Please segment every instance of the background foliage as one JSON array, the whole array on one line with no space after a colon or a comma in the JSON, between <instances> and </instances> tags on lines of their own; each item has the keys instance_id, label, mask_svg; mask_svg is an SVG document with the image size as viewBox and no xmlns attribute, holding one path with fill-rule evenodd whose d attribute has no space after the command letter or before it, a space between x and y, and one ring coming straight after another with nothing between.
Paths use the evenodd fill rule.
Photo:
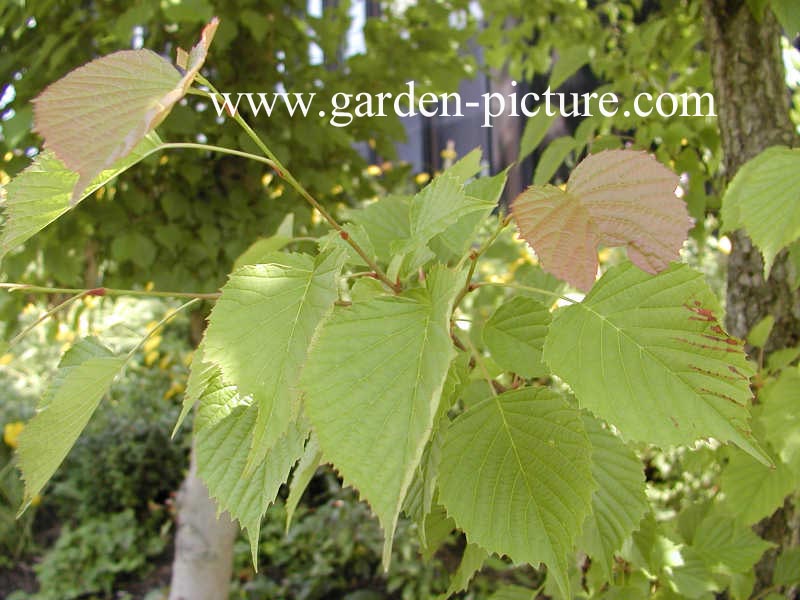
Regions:
<instances>
[{"instance_id":1,"label":"background foliage","mask_svg":"<svg viewBox=\"0 0 800 600\"><path fill-rule=\"evenodd\" d=\"M749 453L777 465L770 471L736 448L710 443L658 451L641 442L628 448L592 420L568 425L576 432L586 429L594 453L607 451L614 464L643 464L649 508L636 493L621 502L621 512L604 515L593 495L596 523L583 527L581 543L591 557L561 567L580 597L710 597L725 590L732 598L749 597L754 582L753 565L770 546L748 527L773 513L797 488L798 467L792 430L797 384L796 348L763 357L770 326L767 321L747 339L759 360L752 428L767 456L751 445ZM307 236L322 232L288 190L257 165L222 158L207 169L182 155L154 158L107 187L3 264L9 279L129 286L152 280L161 288L209 290L218 286L233 260L255 236L271 234L287 212L295 213L295 233ZM182 453L163 444L177 409L174 400L186 376L177 358L161 381L150 372L167 357L151 347L129 367L130 387L124 381L113 388L127 409L99 413L47 498L82 524L67 529L37 570L41 582L61 595L111 589L120 572L143 569L143 554L157 554L165 545L161 534L140 534L130 515L146 515L160 526L169 523L165 500L182 468ZM480 38L489 63L518 78L544 78L557 88L579 69L589 69L600 91L613 90L632 98L637 91L712 89L699 3L601 3L589 12L578 3L553 1L520 15L517 3L494 3ZM346 3L306 29L297 19L303 7L281 4L262 13L239 4L214 8L226 24L215 43L215 57L206 74L222 89L227 85L264 87L277 72L296 92L318 79L325 94L341 89L386 91L409 78L419 79L418 65L430 65L431 86L450 87L471 68L456 53L472 31L446 28L450 6L440 3L413 8L394 19L370 22L366 34L370 52L344 59L338 45L348 24ZM491 416L491 382L511 388L525 380L563 391L558 381L549 379L547 364L566 380L581 400L588 385L587 371L574 373L565 349L528 335L531 373L518 369L503 337L503 322L521 316L533 327L549 327L550 294L570 293L508 234L501 234L477 269L483 282L534 287L515 296L489 284L464 298L461 316L471 324L459 335L483 364L450 372L453 429L470 427L458 414ZM35 143L28 135L27 100L72 66L124 44L135 23L144 23L144 46L170 50L177 34L206 19L209 8L200 1L182 13L181 5L140 2L119 15L116 6L93 3L66 19L62 3L9 4L2 14L2 47L43 57L37 32L52 31L51 63L34 62L15 84L17 95L3 125L10 174L25 164L23 149ZM683 196L696 225L686 261L707 266L713 284L721 271L709 254L726 245L717 228L723 193L719 137L714 119L633 119L584 120L572 135L541 143L549 122L528 121L520 154L538 150L537 183L560 177L558 166L574 167L585 152L630 145L650 151L682 176ZM360 123L345 133L308 120L264 123L262 133L303 183L325 201L357 207L362 199L406 186L401 169L379 183L369 178L351 143L370 139L379 155L390 156L398 125L387 121ZM235 592L249 598L344 593L363 599L377 586L380 539L377 531L340 539L341 547L310 559L322 575L304 587L291 562L272 564L282 523L280 509L270 513L256 546L272 577L244 573L243 556ZM353 235L365 235L388 270L399 247L408 255L397 271L409 281L429 258L414 252L424 245L446 262L469 248L453 248L445 232L415 226L382 237L374 216L414 206L420 195L350 211ZM404 506L416 524L402 523L394 554L401 553L382 593L414 598L443 591L455 564L416 563L408 558L417 546L404 535L414 529L428 539L428 513ZM327 497L303 515L287 551L300 562L305 548L318 549L321 542L305 534L319 523L360 523L365 510L328 481ZM205 138L224 145L253 149L234 127L216 129L194 100L167 120L161 136L171 140ZM81 456L108 448L111 439L126 440L128 451L105 451L103 477L117 491L112 498L95 495L85 485L99 476ZM796 552L785 548L777 561L772 592L790 595L796 582ZM456 507L464 477L441 477L441 499L464 526L466 508ZM604 283L630 273L618 251L602 250ZM493 184L481 178L470 193L483 192L483 203L456 205L485 217L494 205ZM338 70L306 61L309 36L340 64ZM591 476L609 489L625 479L594 457ZM76 560L87 563L84 582L66 582L62 565ZM324 422L324 391L310 388L310 419ZM71 554L83 538L118 558L105 562L90 553ZM447 442L441 450L445 472L453 473L462 450ZM9 402L9 425L32 412L29 401ZM378 290L368 283L352 285L349 295L367 302ZM580 309L559 309L552 328L565 327ZM478 567L463 540L450 539L447 546ZM434 295L421 302L418 294L407 297L420 311L445 300ZM692 283L718 316L721 312L698 276ZM789 33L794 31L784 3L771 3ZM12 534L30 541L31 512ZM349 351L332 333L320 343L341 353ZM464 227L483 241L494 233L477 227L477 219ZM66 324L48 329L50 343L72 331ZM530 590L542 583L542 572L521 575ZM257 57L242 50L256 43L271 50ZM108 545L111 531L126 531L119 545ZM443 194L449 181L443 176L429 188ZM352 334L352 323L343 317L333 324ZM666 430L663 445L696 439L679 439ZM549 576L542 594L559 595ZM625 432L644 425L613 420ZM14 501L14 480L7 480L9 507ZM113 32L103 30L113 14L118 17ZM499 405L532 399L504 396ZM470 176L455 170L456 188ZM574 398L552 403L573 410ZM482 543L503 545L488 532ZM607 402L592 409L610 416ZM652 442L652 432L631 437ZM642 487L636 477L623 490ZM25 11L39 8L33 24ZM154 465L129 476L133 466ZM405 40L396 34L405 28L413 35ZM10 373L17 383L31 374ZM58 353L41 349L51 363ZM97 511L116 515L96 521ZM602 311L589 297L583 305ZM6 300L9 315L19 307Z\"/></svg>"}]
</instances>

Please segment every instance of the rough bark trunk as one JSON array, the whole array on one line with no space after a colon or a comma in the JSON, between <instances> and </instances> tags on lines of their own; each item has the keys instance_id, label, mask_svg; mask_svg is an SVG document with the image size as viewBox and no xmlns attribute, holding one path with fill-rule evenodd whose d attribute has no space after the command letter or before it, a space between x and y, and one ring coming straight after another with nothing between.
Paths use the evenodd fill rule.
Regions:
<instances>
[{"instance_id":1,"label":"rough bark trunk","mask_svg":"<svg viewBox=\"0 0 800 600\"><path fill-rule=\"evenodd\" d=\"M224 600L228 599L233 561L233 545L239 528L226 512L217 517L217 505L209 496L208 489L197 475L197 465L193 447L190 462L190 469L177 497L177 528L169 600ZM192 312L190 336L193 346L197 346L201 339L205 324L203 312Z\"/></svg>"},{"instance_id":2,"label":"rough bark trunk","mask_svg":"<svg viewBox=\"0 0 800 600\"><path fill-rule=\"evenodd\" d=\"M780 28L769 9L760 21L755 19L745 0L703 0L707 45L710 56L724 157L725 176L730 180L744 163L771 145L797 145L797 136L789 117L789 104L780 49ZM779 255L767 281L764 277L761 255L744 233L740 231L731 236L732 249L728 262L726 309L726 326L732 334L743 339L758 321L770 313L775 319L775 324L766 351L797 345L800 341L800 294L792 290L787 279L786 253ZM794 513L797 509L787 501L783 508L757 525L756 529L761 536L778 544L780 549L768 552L756 566L756 595L770 584L777 551L793 544Z\"/></svg>"}]
</instances>

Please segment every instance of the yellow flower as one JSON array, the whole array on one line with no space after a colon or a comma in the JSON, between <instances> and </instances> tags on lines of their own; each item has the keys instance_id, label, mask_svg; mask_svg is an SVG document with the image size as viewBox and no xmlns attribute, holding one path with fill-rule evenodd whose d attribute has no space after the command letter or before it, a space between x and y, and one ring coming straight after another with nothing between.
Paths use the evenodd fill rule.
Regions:
<instances>
[{"instance_id":1,"label":"yellow flower","mask_svg":"<svg viewBox=\"0 0 800 600\"><path fill-rule=\"evenodd\" d=\"M339 184L335 184L331 189L331 193L332 195L336 195L341 194L344 190L343 186Z\"/></svg>"},{"instance_id":2,"label":"yellow flower","mask_svg":"<svg viewBox=\"0 0 800 600\"><path fill-rule=\"evenodd\" d=\"M166 371L170 365L172 360L172 355L170 354L165 354L159 362L159 369L163 371Z\"/></svg>"},{"instance_id":3,"label":"yellow flower","mask_svg":"<svg viewBox=\"0 0 800 600\"><path fill-rule=\"evenodd\" d=\"M83 299L83 303L87 308L91 309L96 307L99 301L99 298L95 296L85 296Z\"/></svg>"},{"instance_id":4,"label":"yellow flower","mask_svg":"<svg viewBox=\"0 0 800 600\"><path fill-rule=\"evenodd\" d=\"M415 176L415 182L416 184L421 186L428 182L430 179L430 175L426 172L421 172Z\"/></svg>"},{"instance_id":5,"label":"yellow flower","mask_svg":"<svg viewBox=\"0 0 800 600\"><path fill-rule=\"evenodd\" d=\"M74 341L75 337L75 332L72 331L67 324L63 323L59 323L57 333L55 339L60 342L70 342Z\"/></svg>"},{"instance_id":6,"label":"yellow flower","mask_svg":"<svg viewBox=\"0 0 800 600\"><path fill-rule=\"evenodd\" d=\"M163 396L165 400L168 400L175 396L180 394L184 392L185 386L181 383L173 381L169 389L165 392Z\"/></svg>"},{"instance_id":7,"label":"yellow flower","mask_svg":"<svg viewBox=\"0 0 800 600\"><path fill-rule=\"evenodd\" d=\"M144 343L143 347L143 351L146 355L158 348L163 338L160 335L156 335L151 337Z\"/></svg>"},{"instance_id":8,"label":"yellow flower","mask_svg":"<svg viewBox=\"0 0 800 600\"><path fill-rule=\"evenodd\" d=\"M152 291L154 288L154 282L152 281L148 281L145 285L145 291Z\"/></svg>"},{"instance_id":9,"label":"yellow flower","mask_svg":"<svg viewBox=\"0 0 800 600\"><path fill-rule=\"evenodd\" d=\"M18 446L18 438L25 426L24 422L18 421L16 422L8 423L4 426L3 437L4 442L10 447L16 449Z\"/></svg>"},{"instance_id":10,"label":"yellow flower","mask_svg":"<svg viewBox=\"0 0 800 600\"><path fill-rule=\"evenodd\" d=\"M5 185L9 183L11 179L7 173L4 170L0 170L0 185Z\"/></svg>"},{"instance_id":11,"label":"yellow flower","mask_svg":"<svg viewBox=\"0 0 800 600\"><path fill-rule=\"evenodd\" d=\"M450 147L442 150L440 153L441 158L445 160L455 160L458 155L454 148Z\"/></svg>"},{"instance_id":12,"label":"yellow flower","mask_svg":"<svg viewBox=\"0 0 800 600\"><path fill-rule=\"evenodd\" d=\"M155 363L159 356L159 353L156 349L146 353L144 361L147 366L151 366Z\"/></svg>"},{"instance_id":13,"label":"yellow flower","mask_svg":"<svg viewBox=\"0 0 800 600\"><path fill-rule=\"evenodd\" d=\"M9 353L7 353L1 356L0 357L0 365L7 365L11 363L13 359L13 354Z\"/></svg>"},{"instance_id":14,"label":"yellow flower","mask_svg":"<svg viewBox=\"0 0 800 600\"><path fill-rule=\"evenodd\" d=\"M379 165L369 165L366 170L366 173L371 176L378 176L382 174L382 171Z\"/></svg>"}]
</instances>

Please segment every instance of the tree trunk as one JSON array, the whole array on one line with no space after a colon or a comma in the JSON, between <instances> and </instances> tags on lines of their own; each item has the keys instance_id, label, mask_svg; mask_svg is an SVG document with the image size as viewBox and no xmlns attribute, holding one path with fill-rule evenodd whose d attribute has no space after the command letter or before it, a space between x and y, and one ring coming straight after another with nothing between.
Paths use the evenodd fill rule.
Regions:
<instances>
[{"instance_id":1,"label":"tree trunk","mask_svg":"<svg viewBox=\"0 0 800 600\"><path fill-rule=\"evenodd\" d=\"M226 512L217 517L217 505L209 496L208 489L198 476L194 450L192 452L189 472L178 495L178 526L175 543L175 555L173 564L169 600L224 600L228 599L232 567L233 544L239 529Z\"/></svg>"},{"instance_id":2,"label":"tree trunk","mask_svg":"<svg viewBox=\"0 0 800 600\"><path fill-rule=\"evenodd\" d=\"M780 48L780 29L769 8L758 21L744 0L703 0L707 45L710 56L724 157L725 175L729 181L744 163L771 145L797 145L797 135L789 117L789 100ZM786 251L778 256L769 278L765 282L761 254L741 230L731 236L732 249L728 262L726 309L726 324L730 333L743 339L758 321L770 313L775 319L775 325L766 348L768 352L776 349L798 345L800 341L800 295L789 286ZM797 509L787 501L782 509L756 526L757 532L763 537L778 544L779 548L765 554L756 567L756 594L770 585L777 552L793 543L794 513Z\"/></svg>"},{"instance_id":3,"label":"tree trunk","mask_svg":"<svg viewBox=\"0 0 800 600\"><path fill-rule=\"evenodd\" d=\"M195 452L192 446L189 471L180 489L177 500L177 528L169 600L224 600L228 599L233 560L233 546L239 527L230 518L226 511L217 518L217 505L209 496L208 489L198 476ZM200 342L205 325L204 312L196 311L191 314L190 338L195 348Z\"/></svg>"}]
</instances>

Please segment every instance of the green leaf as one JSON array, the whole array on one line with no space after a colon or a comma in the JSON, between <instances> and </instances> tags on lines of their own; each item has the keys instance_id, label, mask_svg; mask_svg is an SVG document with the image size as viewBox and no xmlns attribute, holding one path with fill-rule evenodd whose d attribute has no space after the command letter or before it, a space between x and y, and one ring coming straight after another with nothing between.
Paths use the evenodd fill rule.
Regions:
<instances>
[{"instance_id":1,"label":"green leaf","mask_svg":"<svg viewBox=\"0 0 800 600\"><path fill-rule=\"evenodd\" d=\"M270 237L258 239L247 247L233 263L233 270L236 271L246 265L251 265L262 264L277 252L293 240L291 237L285 237L281 235L274 235Z\"/></svg>"},{"instance_id":2,"label":"green leaf","mask_svg":"<svg viewBox=\"0 0 800 600\"><path fill-rule=\"evenodd\" d=\"M403 512L417 523L422 555L431 557L446 538L430 539L428 533L435 528L437 521L448 520L449 524L444 533L448 535L456 525L443 513L443 507L437 504L437 489L442 445L450 422L448 412L457 400L469 380L469 365L470 355L465 352L459 352L451 364L443 387L438 409L434 421L434 427L403 504ZM442 525L440 529L446 528Z\"/></svg>"},{"instance_id":3,"label":"green leaf","mask_svg":"<svg viewBox=\"0 0 800 600\"><path fill-rule=\"evenodd\" d=\"M749 572L764 552L775 545L760 538L747 526L737 522L731 517L711 511L707 517L701 522L693 538L692 547L702 559L709 568L716 572L728 574Z\"/></svg>"},{"instance_id":4,"label":"green leaf","mask_svg":"<svg viewBox=\"0 0 800 600\"><path fill-rule=\"evenodd\" d=\"M154 241L147 236L137 231L127 231L113 239L111 246L111 255L113 259L119 262L131 261L141 269L147 269L153 264L157 253Z\"/></svg>"},{"instance_id":5,"label":"green leaf","mask_svg":"<svg viewBox=\"0 0 800 600\"><path fill-rule=\"evenodd\" d=\"M167 2L162 5L164 17L168 22L202 22L211 18L214 14L215 8L208 0L181 0L177 2L173 1Z\"/></svg>"},{"instance_id":6,"label":"green leaf","mask_svg":"<svg viewBox=\"0 0 800 600\"><path fill-rule=\"evenodd\" d=\"M309 438L301 458L293 474L289 494L286 501L286 531L288 532L295 511L308 485L322 462L322 453L315 435L312 433Z\"/></svg>"},{"instance_id":7,"label":"green leaf","mask_svg":"<svg viewBox=\"0 0 800 600\"><path fill-rule=\"evenodd\" d=\"M800 547L785 548L778 557L776 564L773 578L773 582L777 585L795 585L800 584Z\"/></svg>"},{"instance_id":8,"label":"green leaf","mask_svg":"<svg viewBox=\"0 0 800 600\"><path fill-rule=\"evenodd\" d=\"M557 296L564 294L567 287L565 283L546 271L540 265L525 262L516 269L514 273L514 281L519 284L532 288L536 288L544 292L539 292L531 290L516 290L519 295L532 298L547 306L552 306L554 302L554 295Z\"/></svg>"},{"instance_id":9,"label":"green leaf","mask_svg":"<svg viewBox=\"0 0 800 600\"><path fill-rule=\"evenodd\" d=\"M491 596L489 600L533 600L538 595L536 590L514 585L507 585L500 588Z\"/></svg>"},{"instance_id":10,"label":"green leaf","mask_svg":"<svg viewBox=\"0 0 800 600\"><path fill-rule=\"evenodd\" d=\"M235 386L226 383L223 379L221 371L218 366L212 365L211 374L197 402L197 409L194 421L194 431L198 432L210 425L218 422L226 417L238 406L250 406L250 401L239 394Z\"/></svg>"},{"instance_id":11,"label":"green leaf","mask_svg":"<svg viewBox=\"0 0 800 600\"><path fill-rule=\"evenodd\" d=\"M441 504L435 502L424 516L422 523L423 523L424 537L420 530L420 537L424 538L424 542L421 546L420 553L423 560L431 560L436 552L443 544L449 540L454 529L456 528L454 520L449 516L444 508Z\"/></svg>"},{"instance_id":12,"label":"green leaf","mask_svg":"<svg viewBox=\"0 0 800 600\"><path fill-rule=\"evenodd\" d=\"M338 278L343 257L341 252L320 255L316 260L309 255L276 253L266 259L267 264L247 265L232 273L211 313L204 341L204 360L219 365L225 381L236 386L241 395L252 395L258 414L249 464L260 462L300 412L296 384L312 337L319 323L330 311L338 295Z\"/></svg>"},{"instance_id":13,"label":"green leaf","mask_svg":"<svg viewBox=\"0 0 800 600\"><path fill-rule=\"evenodd\" d=\"M800 287L800 241L796 241L788 246L787 255L788 272L787 277L791 290L796 292Z\"/></svg>"},{"instance_id":14,"label":"green leaf","mask_svg":"<svg viewBox=\"0 0 800 600\"><path fill-rule=\"evenodd\" d=\"M771 7L781 25L790 39L796 37L800 32L800 6L793 0L771 0Z\"/></svg>"},{"instance_id":15,"label":"green leaf","mask_svg":"<svg viewBox=\"0 0 800 600\"><path fill-rule=\"evenodd\" d=\"M608 270L582 302L557 311L544 346L544 358L554 372L571 386L581 405L615 426L624 437L661 446L690 445L696 440L711 437L735 443L765 464L771 463L750 434L748 403L752 397L748 381L754 372L743 351L741 342L729 337L718 324L719 306L702 275L683 265L676 265L656 276L647 274L628 263Z\"/></svg>"},{"instance_id":16,"label":"green leaf","mask_svg":"<svg viewBox=\"0 0 800 600\"><path fill-rule=\"evenodd\" d=\"M733 600L748 600L751 596L752 591L755 584L755 573L751 571L747 573L740 573L731 575L730 580L729 594Z\"/></svg>"},{"instance_id":17,"label":"green leaf","mask_svg":"<svg viewBox=\"0 0 800 600\"><path fill-rule=\"evenodd\" d=\"M471 151L460 159L445 171L446 175L455 178L462 186L471 178L477 175L481 168L481 164L482 152L480 147L476 147Z\"/></svg>"},{"instance_id":18,"label":"green leaf","mask_svg":"<svg viewBox=\"0 0 800 600\"><path fill-rule=\"evenodd\" d=\"M281 485L287 481L292 467L303 454L304 442L308 435L308 430L294 422L287 427L278 441L262 460L252 467L248 466L250 446L258 418L257 406L238 405L220 418L207 423L196 432L195 443L199 474L208 487L210 495L218 501L220 509L228 511L247 532L250 542L253 564L257 566L257 553L261 520L268 507L275 499Z\"/></svg>"},{"instance_id":19,"label":"green leaf","mask_svg":"<svg viewBox=\"0 0 800 600\"><path fill-rule=\"evenodd\" d=\"M388 563L397 517L432 430L448 368L455 353L449 335L449 319L454 297L463 282L462 274L439 268L429 273L425 289L413 290L399 296L380 297L347 307L337 307L331 317L323 324L312 348L301 378L301 388L305 393L305 408L326 459L330 460L346 482L357 488L378 517L385 532L384 564Z\"/></svg>"},{"instance_id":20,"label":"green leaf","mask_svg":"<svg viewBox=\"0 0 800 600\"><path fill-rule=\"evenodd\" d=\"M767 358L767 368L768 372L773 373L779 372L787 367L793 362L800 357L800 346L792 348L784 348L773 351Z\"/></svg>"},{"instance_id":21,"label":"green leaf","mask_svg":"<svg viewBox=\"0 0 800 600\"><path fill-rule=\"evenodd\" d=\"M443 449L439 480L440 499L470 542L478 544L489 552L508 555L514 562L545 563L562 593L569 598L568 559L581 526L589 510L594 484L590 470L591 448L578 411L570 407L556 394L543 388L523 388L487 399L472 407L455 419L448 431Z\"/></svg>"},{"instance_id":22,"label":"green leaf","mask_svg":"<svg viewBox=\"0 0 800 600\"><path fill-rule=\"evenodd\" d=\"M800 237L800 168L800 149L775 146L767 149L741 167L731 182L724 196L722 207L723 232L729 232L743 227L754 243L763 253L765 273L769 274L776 255L785 247Z\"/></svg>"},{"instance_id":23,"label":"green leaf","mask_svg":"<svg viewBox=\"0 0 800 600\"><path fill-rule=\"evenodd\" d=\"M417 251L424 247L436 236L442 234L466 215L476 213L486 215L494 208L495 202L491 200L476 198L467 195L462 181L457 177L450 174L451 169L437 177L411 200L410 211L410 237L396 246L395 251L400 254L409 254Z\"/></svg>"},{"instance_id":24,"label":"green leaf","mask_svg":"<svg viewBox=\"0 0 800 600\"><path fill-rule=\"evenodd\" d=\"M27 508L34 496L38 495L69 452L116 376L128 360L126 356L116 356L92 336L80 340L64 354L54 379L39 409L20 435L18 452L19 464L25 483L25 496L22 511Z\"/></svg>"},{"instance_id":25,"label":"green leaf","mask_svg":"<svg viewBox=\"0 0 800 600\"><path fill-rule=\"evenodd\" d=\"M724 503L730 513L747 525L751 525L770 515L783 504L784 498L797 487L797 477L790 468L777 458L774 462L775 468L770 469L742 452L732 452L729 462L722 473L720 487L724 495Z\"/></svg>"},{"instance_id":26,"label":"green leaf","mask_svg":"<svg viewBox=\"0 0 800 600\"><path fill-rule=\"evenodd\" d=\"M204 361L203 350L203 343L202 341L195 350L193 355L190 369L180 413L173 430L172 437L174 437L188 414L203 393L213 377L221 374L218 366Z\"/></svg>"},{"instance_id":27,"label":"green leaf","mask_svg":"<svg viewBox=\"0 0 800 600\"><path fill-rule=\"evenodd\" d=\"M189 55L178 55L186 71L183 75L168 61L154 52L144 49L120 51L97 59L72 71L43 91L34 101L35 130L44 138L46 146L72 171L80 175L71 192L70 203L73 207L80 199L82 193L99 174L129 154L147 134L160 124L174 106L186 93L203 63L219 22L215 18L203 31L201 39Z\"/></svg>"},{"instance_id":28,"label":"green leaf","mask_svg":"<svg viewBox=\"0 0 800 600\"><path fill-rule=\"evenodd\" d=\"M682 597L692 599L707 598L709 593L720 591L722 587L710 569L696 551L690 547L685 547L680 550L682 562L671 569L671 582L674 588Z\"/></svg>"},{"instance_id":29,"label":"green leaf","mask_svg":"<svg viewBox=\"0 0 800 600\"><path fill-rule=\"evenodd\" d=\"M504 369L528 378L540 377L547 374L548 370L542 361L542 350L551 318L549 310L539 302L527 297L517 296L500 306L488 320L483 330L483 340L490 351L494 361Z\"/></svg>"},{"instance_id":30,"label":"green leaf","mask_svg":"<svg viewBox=\"0 0 800 600\"><path fill-rule=\"evenodd\" d=\"M767 341L774 325L774 317L771 315L767 315L756 324L750 331L747 336L747 340L751 345L759 348L763 348Z\"/></svg>"},{"instance_id":31,"label":"green leaf","mask_svg":"<svg viewBox=\"0 0 800 600\"><path fill-rule=\"evenodd\" d=\"M592 496L592 512L583 523L583 538L586 552L593 558L593 563L599 563L607 579L611 580L614 554L620 550L624 541L637 529L649 506L645 494L643 466L641 462L630 448L595 418L584 414L583 422L592 447L592 475L598 486Z\"/></svg>"},{"instance_id":32,"label":"green leaf","mask_svg":"<svg viewBox=\"0 0 800 600\"><path fill-rule=\"evenodd\" d=\"M67 169L61 161L50 151L45 151L36 157L33 163L7 184L3 190L5 201L5 221L0 239L0 258L20 245L70 209L70 197L78 179L78 175ZM159 148L162 143L157 134L153 132L145 137L129 154L98 175L80 195L79 201L87 197L106 183Z\"/></svg>"},{"instance_id":33,"label":"green leaf","mask_svg":"<svg viewBox=\"0 0 800 600\"><path fill-rule=\"evenodd\" d=\"M259 239L252 243L235 261L233 267L233 271L237 271L240 267L251 264L262 264L292 241L293 237L293 214L289 213L279 227L275 234L269 237Z\"/></svg>"},{"instance_id":34,"label":"green leaf","mask_svg":"<svg viewBox=\"0 0 800 600\"><path fill-rule=\"evenodd\" d=\"M517 161L520 162L533 152L539 145L544 138L558 113L554 111L551 116L546 113L541 107L537 114L527 119L520 143L519 153Z\"/></svg>"},{"instance_id":35,"label":"green leaf","mask_svg":"<svg viewBox=\"0 0 800 600\"><path fill-rule=\"evenodd\" d=\"M549 182L571 151L576 147L577 143L575 139L569 136L564 136L551 141L542 154L536 167L533 181L534 185L543 185Z\"/></svg>"},{"instance_id":36,"label":"green leaf","mask_svg":"<svg viewBox=\"0 0 800 600\"><path fill-rule=\"evenodd\" d=\"M362 209L346 213L349 219L354 223L363 227L372 243L377 259L387 264L394 255L392 246L409 237L411 231L410 218L410 197L394 195L389 195L373 203L369 204Z\"/></svg>"},{"instance_id":37,"label":"green leaf","mask_svg":"<svg viewBox=\"0 0 800 600\"><path fill-rule=\"evenodd\" d=\"M484 549L477 545L472 543L468 543L465 549L458 567L456 571L451 578L448 588L443 598L448 598L452 595L467 589L471 580L482 567L488 557L488 553Z\"/></svg>"},{"instance_id":38,"label":"green leaf","mask_svg":"<svg viewBox=\"0 0 800 600\"><path fill-rule=\"evenodd\" d=\"M777 379L770 379L758 395L763 405L757 419L763 424L770 442L777 452L782 461L791 466L796 472L800 473L800 368L794 367L783 371Z\"/></svg>"},{"instance_id":39,"label":"green leaf","mask_svg":"<svg viewBox=\"0 0 800 600\"><path fill-rule=\"evenodd\" d=\"M386 294L386 288L384 284L378 280L371 277L359 277L350 289L350 297L353 302L362 302Z\"/></svg>"},{"instance_id":40,"label":"green leaf","mask_svg":"<svg viewBox=\"0 0 800 600\"><path fill-rule=\"evenodd\" d=\"M558 58L551 72L549 83L549 88L555 90L561 86L567 79L573 75L585 64L589 61L589 47L582 45L568 45L558 50Z\"/></svg>"},{"instance_id":41,"label":"green leaf","mask_svg":"<svg viewBox=\"0 0 800 600\"><path fill-rule=\"evenodd\" d=\"M656 521L654 513L651 509L642 520L637 530L632 537L631 542L624 545L621 554L624 559L636 566L641 567L652 573L680 564L680 557L679 546L664 534L662 524Z\"/></svg>"},{"instance_id":42,"label":"green leaf","mask_svg":"<svg viewBox=\"0 0 800 600\"><path fill-rule=\"evenodd\" d=\"M487 217L499 201L506 183L509 169L491 177L483 177L473 180L465 186L465 193L470 197L485 201L483 209L465 213L453 224L430 241L429 246L434 252L439 260L445 263L459 259L465 255L476 238Z\"/></svg>"},{"instance_id":43,"label":"green leaf","mask_svg":"<svg viewBox=\"0 0 800 600\"><path fill-rule=\"evenodd\" d=\"M770 0L745 0L752 13L755 19L759 23L761 23L763 19L765 9L770 2Z\"/></svg>"}]
</instances>

